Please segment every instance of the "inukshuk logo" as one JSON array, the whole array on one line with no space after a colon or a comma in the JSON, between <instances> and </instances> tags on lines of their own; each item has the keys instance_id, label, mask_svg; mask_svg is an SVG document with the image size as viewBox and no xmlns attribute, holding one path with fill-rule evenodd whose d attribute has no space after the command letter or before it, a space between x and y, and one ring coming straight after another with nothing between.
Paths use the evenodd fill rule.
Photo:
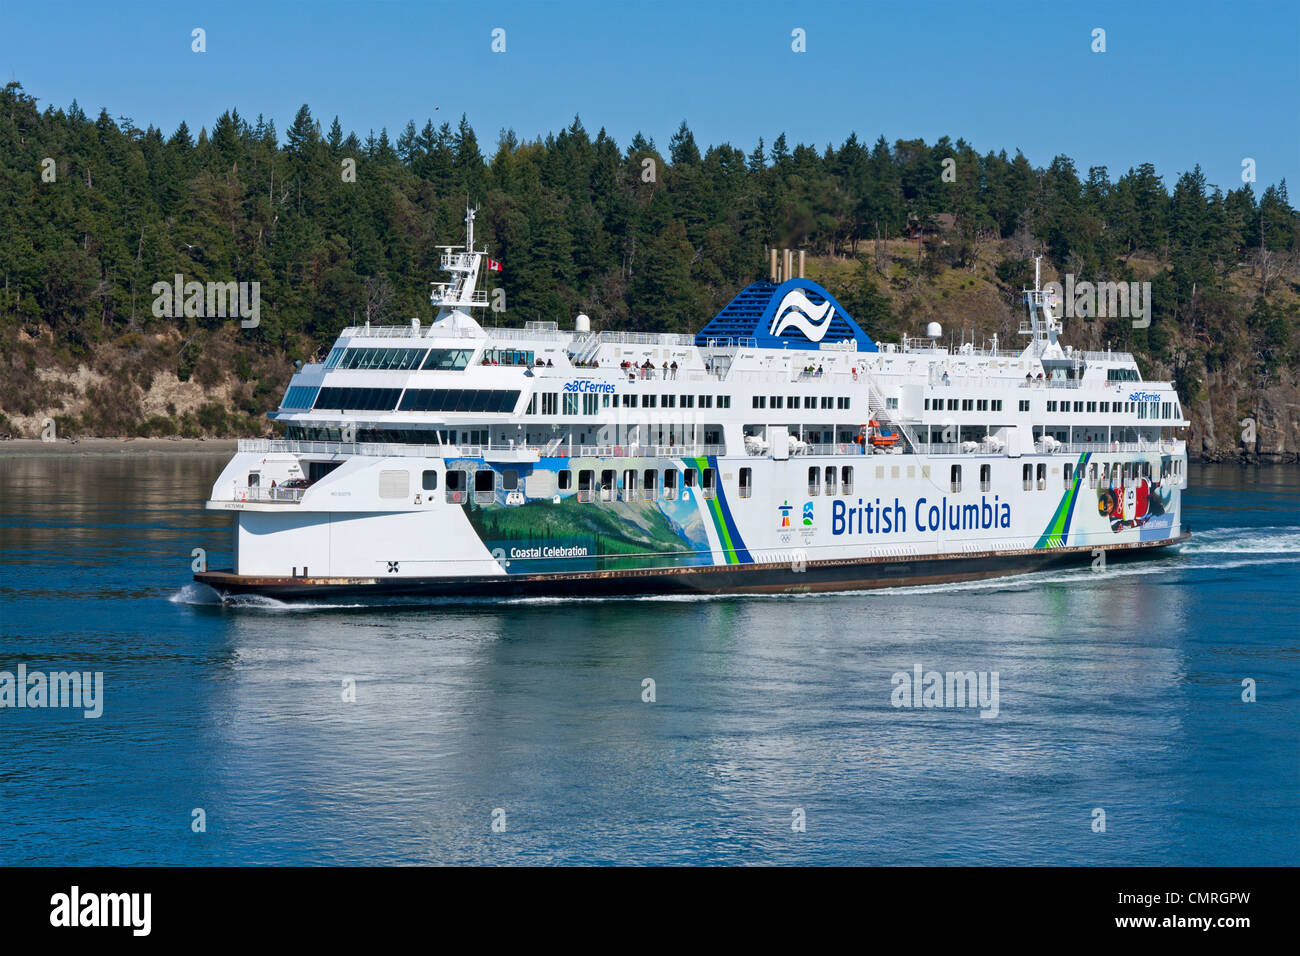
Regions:
<instances>
[{"instance_id":1,"label":"inukshuk logo","mask_svg":"<svg viewBox=\"0 0 1300 956\"><path fill-rule=\"evenodd\" d=\"M795 328L804 334L810 341L819 342L827 333L834 315L834 305L828 300L819 306L814 304L802 290L795 289L785 295L778 308L770 330L770 335L779 336L788 328Z\"/></svg>"}]
</instances>

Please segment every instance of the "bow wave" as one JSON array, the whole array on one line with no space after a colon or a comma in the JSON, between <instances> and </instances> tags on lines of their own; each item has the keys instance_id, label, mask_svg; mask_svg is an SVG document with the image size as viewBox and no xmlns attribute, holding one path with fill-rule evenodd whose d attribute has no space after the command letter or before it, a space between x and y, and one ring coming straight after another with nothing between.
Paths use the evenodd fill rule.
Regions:
<instances>
[{"instance_id":1,"label":"bow wave","mask_svg":"<svg viewBox=\"0 0 1300 956\"><path fill-rule=\"evenodd\" d=\"M828 300L818 307L800 290L792 290L783 298L771 327L770 334L778 337L788 328L795 328L804 334L810 341L818 342L824 337L830 326L834 313L833 304Z\"/></svg>"}]
</instances>

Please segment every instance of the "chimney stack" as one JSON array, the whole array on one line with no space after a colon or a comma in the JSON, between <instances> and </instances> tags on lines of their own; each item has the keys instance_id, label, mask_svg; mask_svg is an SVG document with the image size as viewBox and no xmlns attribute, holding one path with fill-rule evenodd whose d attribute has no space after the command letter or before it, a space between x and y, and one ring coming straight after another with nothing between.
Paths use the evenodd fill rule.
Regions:
<instances>
[{"instance_id":1,"label":"chimney stack","mask_svg":"<svg viewBox=\"0 0 1300 956\"><path fill-rule=\"evenodd\" d=\"M784 276L787 280L792 277L793 271L793 252L789 249L784 249L784 268L783 272Z\"/></svg>"},{"instance_id":2,"label":"chimney stack","mask_svg":"<svg viewBox=\"0 0 1300 956\"><path fill-rule=\"evenodd\" d=\"M799 267L798 274L801 279L806 278L805 267L805 251L801 249L799 252Z\"/></svg>"},{"instance_id":3,"label":"chimney stack","mask_svg":"<svg viewBox=\"0 0 1300 956\"><path fill-rule=\"evenodd\" d=\"M770 278L773 284L778 284L778 250L773 246L770 251Z\"/></svg>"}]
</instances>

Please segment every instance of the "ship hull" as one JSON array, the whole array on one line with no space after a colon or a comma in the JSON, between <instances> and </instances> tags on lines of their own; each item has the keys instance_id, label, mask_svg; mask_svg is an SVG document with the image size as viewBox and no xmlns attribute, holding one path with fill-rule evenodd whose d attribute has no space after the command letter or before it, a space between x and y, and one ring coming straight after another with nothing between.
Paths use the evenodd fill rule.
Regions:
<instances>
[{"instance_id":1,"label":"ship hull","mask_svg":"<svg viewBox=\"0 0 1300 956\"><path fill-rule=\"evenodd\" d=\"M968 582L1058 568L1107 565L1153 557L1191 538L1185 529L1178 536L1165 539L1106 545L940 555L849 559L798 563L727 565L584 572L437 577L285 577L242 575L222 570L196 573L194 581L211 586L224 596L257 594L282 600L333 598L390 598L625 597L667 595L784 594L864 590Z\"/></svg>"}]
</instances>

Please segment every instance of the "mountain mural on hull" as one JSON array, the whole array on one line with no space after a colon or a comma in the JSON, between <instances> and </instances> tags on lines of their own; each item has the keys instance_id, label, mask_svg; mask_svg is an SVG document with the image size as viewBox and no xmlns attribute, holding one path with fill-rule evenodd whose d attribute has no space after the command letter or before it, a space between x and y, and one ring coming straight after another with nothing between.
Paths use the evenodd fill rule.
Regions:
<instances>
[{"instance_id":1,"label":"mountain mural on hull","mask_svg":"<svg viewBox=\"0 0 1300 956\"><path fill-rule=\"evenodd\" d=\"M554 496L531 495L521 504L512 504L500 493L493 503L483 506L471 501L464 508L468 520L483 543L508 573L537 573L709 565L713 559L704 522L692 491L682 488L682 497L655 500L580 502L572 489ZM556 487L554 481L535 484L529 480L538 472L573 471L586 462L549 459L526 471L525 487ZM644 464L638 460L629 460L628 466Z\"/></svg>"}]
</instances>

